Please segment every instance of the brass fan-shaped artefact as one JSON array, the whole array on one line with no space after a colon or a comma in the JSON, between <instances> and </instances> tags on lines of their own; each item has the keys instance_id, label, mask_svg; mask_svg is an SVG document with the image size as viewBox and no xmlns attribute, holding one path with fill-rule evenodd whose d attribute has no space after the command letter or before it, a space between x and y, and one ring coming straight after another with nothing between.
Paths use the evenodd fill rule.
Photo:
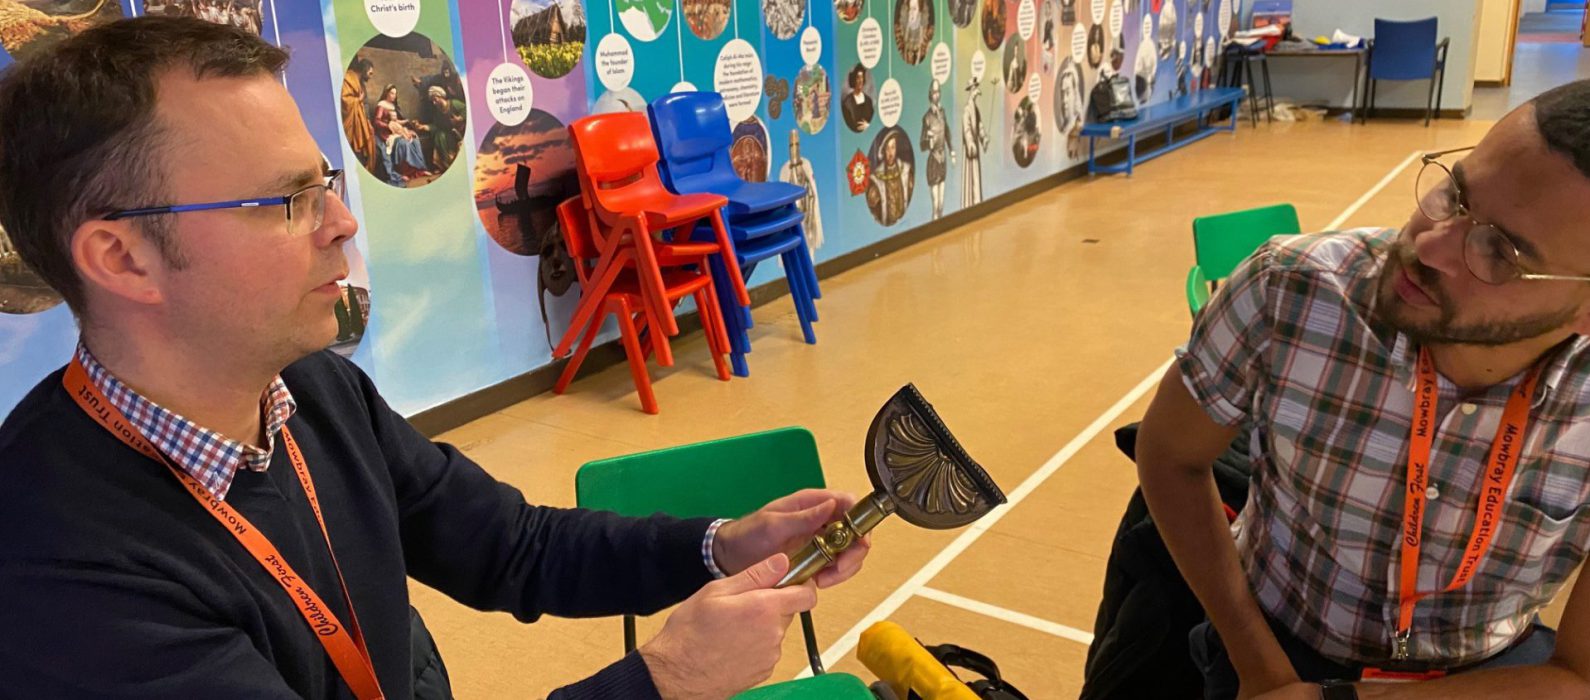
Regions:
<instances>
[{"instance_id":1,"label":"brass fan-shaped artefact","mask_svg":"<svg viewBox=\"0 0 1590 700\"><path fill-rule=\"evenodd\" d=\"M877 414L869 430L865 459L875 491L862 499L841 520L831 523L791 558L791 568L778 586L797 584L808 580L891 513L899 513L902 518L916 526L932 529L950 529L970 524L1007 500L1004 494L950 433L934 409L911 384L901 388Z\"/></svg>"}]
</instances>

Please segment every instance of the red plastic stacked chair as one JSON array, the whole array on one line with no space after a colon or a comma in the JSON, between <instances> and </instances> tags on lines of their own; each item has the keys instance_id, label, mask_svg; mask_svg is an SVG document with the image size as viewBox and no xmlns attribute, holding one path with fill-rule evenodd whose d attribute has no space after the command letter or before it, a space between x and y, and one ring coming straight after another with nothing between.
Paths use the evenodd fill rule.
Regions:
<instances>
[{"instance_id":1,"label":"red plastic stacked chair","mask_svg":"<svg viewBox=\"0 0 1590 700\"><path fill-rule=\"evenodd\" d=\"M611 113L587 116L570 125L583 203L592 237L594 258L589 273L597 288L585 287L568 331L553 352L554 357L567 357L578 335L606 303L601 286L617 278L616 263L631 264L637 279L638 304L650 327L651 348L662 366L672 366L672 355L666 338L679 332L664 280L664 268L702 263L704 256L714 256L730 269L734 295L747 307L750 301L720 212L727 202L723 196L707 194L675 194L664 188L657 170L659 154L644 113ZM691 242L690 231L701 222L710 223L717 241Z\"/></svg>"},{"instance_id":2,"label":"red plastic stacked chair","mask_svg":"<svg viewBox=\"0 0 1590 700\"><path fill-rule=\"evenodd\" d=\"M581 285L581 306L594 301L598 309L582 326L570 326L564 340L581 334L578 346L554 387L556 394L564 394L608 315L615 316L632 376L644 411L653 414L659 413L646 365L652 347L668 348L665 335L658 332L645 308L644 293L632 246L618 246L605 267L600 266L603 256L590 228L592 218L580 197L572 197L557 207L559 225ZM658 279L667 308L666 318L672 318L672 308L685 297L695 298L719 380L728 381L730 376L725 356L729 351L727 332L716 303L716 293L705 257L718 251L716 244L671 245L659 254ZM647 335L654 343L643 349L640 340ZM601 278L594 275L599 266L604 270Z\"/></svg>"}]
</instances>

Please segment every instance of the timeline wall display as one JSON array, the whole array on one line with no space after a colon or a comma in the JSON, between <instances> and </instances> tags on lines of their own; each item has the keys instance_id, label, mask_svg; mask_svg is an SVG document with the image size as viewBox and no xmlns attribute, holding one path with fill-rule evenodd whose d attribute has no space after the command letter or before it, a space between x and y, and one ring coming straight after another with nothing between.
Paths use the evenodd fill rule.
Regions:
<instances>
[{"instance_id":1,"label":"timeline wall display","mask_svg":"<svg viewBox=\"0 0 1590 700\"><path fill-rule=\"evenodd\" d=\"M394 408L412 414L550 363L550 341L565 329L578 294L553 207L578 191L568 125L591 113L639 110L669 92L701 90L721 92L731 117L730 155L735 171L748 180L777 180L802 185L807 245L819 263L907 231L1079 163L1086 153L1079 135L1092 89L1101 76L1123 74L1145 106L1201 88L1232 25L1233 0L306 0L0 0L0 66L97 24L142 15L188 16L240 26L293 53L284 81L329 161L349 172L349 199L362 231L346 247L354 268L338 312L337 349L371 372ZM0 230L0 417L41 378L67 361L77 337L66 305L24 265ZM780 274L773 266L760 266L753 285Z\"/></svg>"}]
</instances>

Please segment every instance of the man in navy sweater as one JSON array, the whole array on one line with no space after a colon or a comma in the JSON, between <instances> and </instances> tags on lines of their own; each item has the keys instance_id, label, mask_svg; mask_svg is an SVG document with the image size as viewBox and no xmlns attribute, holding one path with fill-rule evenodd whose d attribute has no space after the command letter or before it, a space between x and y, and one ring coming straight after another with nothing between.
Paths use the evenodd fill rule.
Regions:
<instances>
[{"instance_id":1,"label":"man in navy sweater","mask_svg":"<svg viewBox=\"0 0 1590 700\"><path fill-rule=\"evenodd\" d=\"M329 170L278 77L287 55L244 31L189 19L141 18L93 28L13 67L0 84L0 220L28 264L61 293L79 320L83 338L73 361L34 388L0 430L0 696L33 698L398 698L412 695L407 576L480 610L508 611L520 619L647 613L680 604L661 632L632 655L552 695L557 698L723 698L768 678L792 616L816 604L814 585L772 589L789 564L784 554L854 502L851 496L829 491L798 492L738 521L627 519L608 514L532 506L452 447L427 441L387 405L359 368L323 350L338 330L333 312L347 268L342 249L357 225L341 198L341 173ZM815 579L815 588L840 583L860 568L863 546Z\"/></svg>"}]
</instances>

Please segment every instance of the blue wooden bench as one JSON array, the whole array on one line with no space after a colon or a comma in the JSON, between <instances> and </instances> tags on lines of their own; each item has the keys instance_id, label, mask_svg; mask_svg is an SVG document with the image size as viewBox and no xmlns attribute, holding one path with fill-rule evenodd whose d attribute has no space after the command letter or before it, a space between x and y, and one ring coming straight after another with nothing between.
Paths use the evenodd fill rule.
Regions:
<instances>
[{"instance_id":1,"label":"blue wooden bench","mask_svg":"<svg viewBox=\"0 0 1590 700\"><path fill-rule=\"evenodd\" d=\"M1136 119L1105 123L1088 123L1081 130L1080 134L1089 138L1088 173L1125 173L1130 177L1136 165L1182 147L1219 131L1236 132L1237 121L1235 114L1244 96L1243 89L1226 87L1206 89L1140 110ZM1127 139L1127 157L1123 164L1101 165L1097 161L1096 142L1100 139ZM1137 137L1163 128L1166 135L1166 144L1140 155L1137 150ZM1210 111L1229 107L1232 116L1229 127L1212 127L1207 118ZM1177 141L1174 127L1188 121L1197 121L1197 131Z\"/></svg>"}]
</instances>

